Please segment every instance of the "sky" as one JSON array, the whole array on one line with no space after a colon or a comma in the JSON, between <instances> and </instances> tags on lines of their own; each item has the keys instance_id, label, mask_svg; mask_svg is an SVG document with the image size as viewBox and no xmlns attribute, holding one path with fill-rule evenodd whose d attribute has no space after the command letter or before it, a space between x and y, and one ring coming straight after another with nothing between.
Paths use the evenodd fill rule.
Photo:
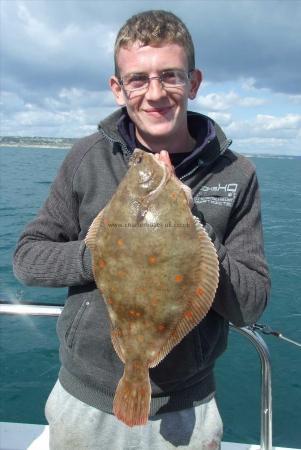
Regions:
<instances>
[{"instance_id":1,"label":"sky","mask_svg":"<svg viewBox=\"0 0 301 450\"><path fill-rule=\"evenodd\" d=\"M0 32L1 68L0 76L1 88L1 98L0 135L6 136L82 137L96 131L98 122L117 108L108 83L109 78L113 73L113 45L118 30L131 15L147 9L163 9L171 11L177 15L186 23L194 40L197 66L203 73L204 79L196 99L190 102L189 109L208 115L218 122L233 143L231 148L241 153L250 154L301 155L301 35L300 31L301 15L301 0L135 0L0 0L1 14Z\"/></svg>"}]
</instances>

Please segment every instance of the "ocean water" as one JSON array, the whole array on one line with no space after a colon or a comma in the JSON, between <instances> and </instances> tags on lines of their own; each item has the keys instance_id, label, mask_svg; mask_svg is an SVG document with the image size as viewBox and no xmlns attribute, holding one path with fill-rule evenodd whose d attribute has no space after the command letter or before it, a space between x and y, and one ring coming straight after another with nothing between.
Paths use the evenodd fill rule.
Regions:
<instances>
[{"instance_id":1,"label":"ocean water","mask_svg":"<svg viewBox=\"0 0 301 450\"><path fill-rule=\"evenodd\" d=\"M268 307L260 321L281 332L286 336L301 343L301 157L251 157L256 166L262 194L262 208L266 253L272 275L272 293ZM66 291L62 289L36 288L23 286L13 276L11 263L14 247L23 228L35 215L45 199L58 168L67 152L63 149L11 148L1 147L0 152L0 186L1 190L0 207L1 214L0 233L0 299L10 301L35 301L45 303L64 303ZM0 316L0 371L1 375L0 398L0 421L35 423L45 423L43 411L45 401L56 379L59 366L58 357L58 343L55 330L56 318ZM234 331L230 333L228 349L217 364L218 401L224 423L224 441L258 443L260 426L260 365L257 353L246 338ZM273 336L264 336L272 358L273 418L273 445L301 448L301 349Z\"/></svg>"}]
</instances>

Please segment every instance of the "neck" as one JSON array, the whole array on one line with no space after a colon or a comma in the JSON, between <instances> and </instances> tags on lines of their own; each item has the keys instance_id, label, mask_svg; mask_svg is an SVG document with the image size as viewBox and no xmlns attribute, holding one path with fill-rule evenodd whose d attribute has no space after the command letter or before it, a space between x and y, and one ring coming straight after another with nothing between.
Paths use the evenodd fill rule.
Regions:
<instances>
[{"instance_id":1,"label":"neck","mask_svg":"<svg viewBox=\"0 0 301 450\"><path fill-rule=\"evenodd\" d=\"M163 149L168 151L168 153L189 153L194 149L196 141L189 133L188 130L186 136L181 136L181 139L176 138L171 140L170 138L163 139L159 136L158 138L154 137L145 138L139 134L136 129L136 137L138 141L154 153L158 153Z\"/></svg>"}]
</instances>

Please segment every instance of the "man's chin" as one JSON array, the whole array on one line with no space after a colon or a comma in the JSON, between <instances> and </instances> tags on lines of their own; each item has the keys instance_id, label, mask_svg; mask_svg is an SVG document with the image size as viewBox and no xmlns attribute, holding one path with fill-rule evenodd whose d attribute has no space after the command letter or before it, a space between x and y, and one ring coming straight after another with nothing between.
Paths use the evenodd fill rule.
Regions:
<instances>
[{"instance_id":1,"label":"man's chin","mask_svg":"<svg viewBox=\"0 0 301 450\"><path fill-rule=\"evenodd\" d=\"M165 121L163 124L163 122L159 123L155 123L151 124L148 126L143 130L143 134L150 136L148 137L159 138L166 138L173 135L175 132L175 128L173 123Z\"/></svg>"}]
</instances>

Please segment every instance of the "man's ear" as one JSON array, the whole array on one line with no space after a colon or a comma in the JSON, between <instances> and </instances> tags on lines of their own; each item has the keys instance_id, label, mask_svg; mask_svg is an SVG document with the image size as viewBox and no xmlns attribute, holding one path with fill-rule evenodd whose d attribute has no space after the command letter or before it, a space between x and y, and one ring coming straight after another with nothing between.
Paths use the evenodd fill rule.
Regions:
<instances>
[{"instance_id":1,"label":"man's ear","mask_svg":"<svg viewBox=\"0 0 301 450\"><path fill-rule=\"evenodd\" d=\"M113 93L116 101L119 106L123 106L125 104L125 100L124 93L121 86L120 85L116 76L111 76L110 80L109 81L110 86Z\"/></svg>"},{"instance_id":2,"label":"man's ear","mask_svg":"<svg viewBox=\"0 0 301 450\"><path fill-rule=\"evenodd\" d=\"M189 99L193 100L196 96L201 83L203 78L202 73L200 70L196 69L191 73L190 80Z\"/></svg>"}]
</instances>

